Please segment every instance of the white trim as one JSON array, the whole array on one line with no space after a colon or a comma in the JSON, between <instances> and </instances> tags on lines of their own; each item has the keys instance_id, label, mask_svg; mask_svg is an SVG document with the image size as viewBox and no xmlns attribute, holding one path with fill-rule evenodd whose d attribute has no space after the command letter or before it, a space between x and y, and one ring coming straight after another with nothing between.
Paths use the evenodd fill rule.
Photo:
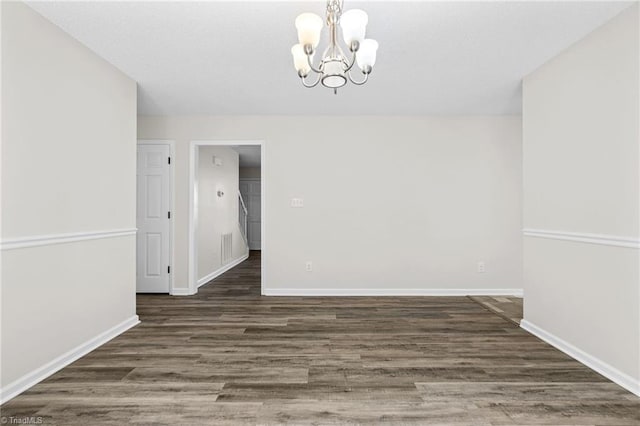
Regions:
<instances>
[{"instance_id":1,"label":"white trim","mask_svg":"<svg viewBox=\"0 0 640 426\"><path fill-rule=\"evenodd\" d=\"M189 150L189 203L188 266L188 281L190 294L196 294L199 286L197 276L197 247L195 243L195 237L197 230L197 194L195 190L197 183L196 165L198 164L198 148L201 146L224 146L257 145L261 146L261 244L264 249L265 245L265 223L266 211L265 207L266 193L265 165L266 163L266 141L262 140L191 140ZM263 259L261 266L261 294L265 294L265 263Z\"/></svg>"},{"instance_id":2,"label":"white trim","mask_svg":"<svg viewBox=\"0 0 640 426\"><path fill-rule=\"evenodd\" d=\"M173 288L170 294L173 296L190 296L195 294L188 288Z\"/></svg>"},{"instance_id":3,"label":"white trim","mask_svg":"<svg viewBox=\"0 0 640 426\"><path fill-rule=\"evenodd\" d=\"M5 239L0 242L0 250L8 250L67 243L90 240L136 235L137 228L126 228L124 229L114 229L102 231L94 231L70 233L42 235Z\"/></svg>"},{"instance_id":4,"label":"white trim","mask_svg":"<svg viewBox=\"0 0 640 426\"><path fill-rule=\"evenodd\" d=\"M197 283L198 288L224 273L234 267L246 260L249 256L249 253L246 254L232 262L227 264L213 272L198 280Z\"/></svg>"},{"instance_id":5,"label":"white trim","mask_svg":"<svg viewBox=\"0 0 640 426\"><path fill-rule=\"evenodd\" d=\"M265 248L266 236L265 238L266 226L265 227L266 220L266 182L266 144L263 140L261 144L261 250ZM266 263L264 256L261 259L261 295L265 294L265 283L266 271L265 273Z\"/></svg>"},{"instance_id":6,"label":"white trim","mask_svg":"<svg viewBox=\"0 0 640 426\"><path fill-rule=\"evenodd\" d=\"M138 316L134 315L128 319L96 336L31 372L9 384L0 390L0 404L3 404L63 368L85 355L131 328L140 323Z\"/></svg>"},{"instance_id":7,"label":"white trim","mask_svg":"<svg viewBox=\"0 0 640 426\"><path fill-rule=\"evenodd\" d=\"M602 234L597 234L574 232L560 231L537 229L523 229L523 236L572 241L593 244L615 246L620 247L640 249L640 239L635 237L630 237Z\"/></svg>"},{"instance_id":8,"label":"white trim","mask_svg":"<svg viewBox=\"0 0 640 426\"><path fill-rule=\"evenodd\" d=\"M537 337L553 346L588 367L602 375L638 396L640 396L640 381L622 372L614 367L576 347L560 338L528 321L523 319L520 324L520 327Z\"/></svg>"},{"instance_id":9,"label":"white trim","mask_svg":"<svg viewBox=\"0 0 640 426\"><path fill-rule=\"evenodd\" d=\"M509 296L522 297L523 293L523 289L431 289L427 288L407 289L346 289L342 288L338 289L334 288L320 289L285 288L283 289L267 289L262 293L267 296L338 296L342 297L347 296Z\"/></svg>"},{"instance_id":10,"label":"white trim","mask_svg":"<svg viewBox=\"0 0 640 426\"><path fill-rule=\"evenodd\" d=\"M198 147L192 140L189 150L189 190L188 243L188 288L190 294L197 294L197 285L194 284L197 279L196 270L197 248L195 243L196 223L197 219L196 200L196 187L197 183L196 170L196 166L198 163Z\"/></svg>"},{"instance_id":11,"label":"white trim","mask_svg":"<svg viewBox=\"0 0 640 426\"><path fill-rule=\"evenodd\" d=\"M175 205L175 196L174 192L175 186L175 168L176 164L175 157L175 140L162 140L140 139L137 141L137 145L169 145L171 162L169 181L170 180L169 188L171 217L169 241L170 258L169 287L169 294L174 294L174 290L175 281L174 279L175 269L174 265L176 264L175 259L174 243L175 227L175 214L176 210ZM136 250L136 257L137 255L137 248Z\"/></svg>"}]
</instances>

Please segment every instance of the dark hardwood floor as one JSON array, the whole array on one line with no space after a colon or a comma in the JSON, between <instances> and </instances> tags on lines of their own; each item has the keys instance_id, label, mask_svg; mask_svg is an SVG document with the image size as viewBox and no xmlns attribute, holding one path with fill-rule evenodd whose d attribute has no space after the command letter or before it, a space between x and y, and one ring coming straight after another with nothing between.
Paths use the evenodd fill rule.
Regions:
<instances>
[{"instance_id":1,"label":"dark hardwood floor","mask_svg":"<svg viewBox=\"0 0 640 426\"><path fill-rule=\"evenodd\" d=\"M283 424L361 424L365 423L479 425L640 425L640 399L466 297L261 297L259 289L260 254L254 252L249 260L201 289L196 297L179 297L144 295L138 296L138 310L142 323L2 406L2 417L42 416L43 424L74 425L135 424L164 425Z\"/></svg>"},{"instance_id":2,"label":"dark hardwood floor","mask_svg":"<svg viewBox=\"0 0 640 426\"><path fill-rule=\"evenodd\" d=\"M469 298L493 312L518 326L523 318L523 299L516 297L494 296L474 296Z\"/></svg>"}]
</instances>

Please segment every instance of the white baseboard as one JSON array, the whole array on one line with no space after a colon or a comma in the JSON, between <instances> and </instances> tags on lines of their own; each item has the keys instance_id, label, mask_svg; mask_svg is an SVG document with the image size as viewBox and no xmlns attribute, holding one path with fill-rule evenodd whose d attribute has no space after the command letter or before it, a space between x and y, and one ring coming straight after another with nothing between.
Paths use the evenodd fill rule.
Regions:
<instances>
[{"instance_id":1,"label":"white baseboard","mask_svg":"<svg viewBox=\"0 0 640 426\"><path fill-rule=\"evenodd\" d=\"M136 325L140 323L138 316L135 315L128 319L71 350L9 384L0 390L0 404L3 404L33 386L90 352Z\"/></svg>"},{"instance_id":2,"label":"white baseboard","mask_svg":"<svg viewBox=\"0 0 640 426\"><path fill-rule=\"evenodd\" d=\"M175 288L173 289L172 289L170 294L173 296L190 296L195 294L197 294L193 292L188 288Z\"/></svg>"},{"instance_id":3,"label":"white baseboard","mask_svg":"<svg viewBox=\"0 0 640 426\"><path fill-rule=\"evenodd\" d=\"M332 288L310 289L291 288L287 289L264 289L263 295L268 296L509 296L522 297L523 293L523 289L426 289L356 289Z\"/></svg>"},{"instance_id":4,"label":"white baseboard","mask_svg":"<svg viewBox=\"0 0 640 426\"><path fill-rule=\"evenodd\" d=\"M246 253L246 254L232 262L224 266L202 278L197 281L197 286L198 288L207 283L213 279L221 275L225 272L236 266L247 259L248 259L250 253Z\"/></svg>"},{"instance_id":5,"label":"white baseboard","mask_svg":"<svg viewBox=\"0 0 640 426\"><path fill-rule=\"evenodd\" d=\"M520 327L546 342L595 371L638 396L640 396L640 381L622 372L614 367L576 347L560 338L528 321L523 319L520 324Z\"/></svg>"}]
</instances>

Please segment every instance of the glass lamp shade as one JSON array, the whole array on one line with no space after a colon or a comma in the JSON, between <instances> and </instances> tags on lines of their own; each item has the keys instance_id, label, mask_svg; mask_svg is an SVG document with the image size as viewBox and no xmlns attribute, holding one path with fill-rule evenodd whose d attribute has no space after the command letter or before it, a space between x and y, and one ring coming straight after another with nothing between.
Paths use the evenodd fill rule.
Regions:
<instances>
[{"instance_id":1,"label":"glass lamp shade","mask_svg":"<svg viewBox=\"0 0 640 426\"><path fill-rule=\"evenodd\" d=\"M336 89L343 86L347 83L347 78L345 77L344 70L342 62L338 59L330 59L324 61L323 72L324 76L322 77L321 81L324 86L329 88Z\"/></svg>"},{"instance_id":2,"label":"glass lamp shade","mask_svg":"<svg viewBox=\"0 0 640 426\"><path fill-rule=\"evenodd\" d=\"M357 9L352 9L343 13L340 19L340 24L342 31L343 38L348 47L353 41L357 41L361 43L365 38L366 26L368 22L368 16L363 10Z\"/></svg>"},{"instance_id":3,"label":"glass lamp shade","mask_svg":"<svg viewBox=\"0 0 640 426\"><path fill-rule=\"evenodd\" d=\"M304 47L300 44L296 44L291 48L291 52L293 57L294 65L296 71L300 72L304 75L307 75L311 70L307 56L304 51ZM311 55L310 59L313 60L313 55Z\"/></svg>"},{"instance_id":4,"label":"glass lamp shade","mask_svg":"<svg viewBox=\"0 0 640 426\"><path fill-rule=\"evenodd\" d=\"M315 49L319 43L321 31L323 26L323 20L318 15L311 13L303 13L296 18L295 23L298 33L298 37L299 43L303 46L309 43Z\"/></svg>"},{"instance_id":5,"label":"glass lamp shade","mask_svg":"<svg viewBox=\"0 0 640 426\"><path fill-rule=\"evenodd\" d=\"M368 67L372 68L375 64L378 45L377 41L370 39L366 39L361 42L360 47L356 55L357 64L360 69L363 70Z\"/></svg>"}]
</instances>

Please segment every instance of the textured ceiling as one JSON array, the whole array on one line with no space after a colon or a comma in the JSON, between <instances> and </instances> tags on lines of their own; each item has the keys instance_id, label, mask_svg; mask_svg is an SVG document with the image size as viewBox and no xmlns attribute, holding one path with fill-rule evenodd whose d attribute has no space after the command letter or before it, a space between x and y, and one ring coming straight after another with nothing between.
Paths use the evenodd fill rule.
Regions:
<instances>
[{"instance_id":1,"label":"textured ceiling","mask_svg":"<svg viewBox=\"0 0 640 426\"><path fill-rule=\"evenodd\" d=\"M296 42L295 17L306 10L324 15L325 2L321 1L193 2L28 2L32 7L137 81L139 85L139 112L144 115L169 114L519 114L521 110L521 78L628 6L631 2L452 2L346 1L344 8L363 8L369 15L368 36L379 41L378 61L368 84L362 87L346 87L335 94L322 87L307 89L302 87L292 65L290 47Z\"/></svg>"}]
</instances>

